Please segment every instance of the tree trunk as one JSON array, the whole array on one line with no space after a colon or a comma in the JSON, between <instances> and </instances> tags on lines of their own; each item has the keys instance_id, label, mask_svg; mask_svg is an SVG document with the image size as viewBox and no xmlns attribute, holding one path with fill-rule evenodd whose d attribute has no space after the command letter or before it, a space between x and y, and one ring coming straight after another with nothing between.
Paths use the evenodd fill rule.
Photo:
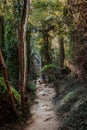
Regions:
<instances>
[{"instance_id":1,"label":"tree trunk","mask_svg":"<svg viewBox=\"0 0 87 130\"><path fill-rule=\"evenodd\" d=\"M61 71L64 66L64 61L65 57L64 46L63 38L61 38L60 41L60 69Z\"/></svg>"},{"instance_id":2,"label":"tree trunk","mask_svg":"<svg viewBox=\"0 0 87 130\"><path fill-rule=\"evenodd\" d=\"M46 47L45 45L46 53L46 61L47 63L45 64L49 64L50 63L50 59L49 48L49 44L48 35L45 35L45 41Z\"/></svg>"},{"instance_id":3,"label":"tree trunk","mask_svg":"<svg viewBox=\"0 0 87 130\"><path fill-rule=\"evenodd\" d=\"M30 57L31 51L31 45L30 41L31 37L31 31L29 29L28 34L28 40L27 38L28 42L28 50L27 48L28 52L27 51L28 55L28 69L27 67L29 74L31 74L31 67L30 69L31 63L30 65L31 61L31 55ZM27 77L28 79L28 74Z\"/></svg>"},{"instance_id":4,"label":"tree trunk","mask_svg":"<svg viewBox=\"0 0 87 130\"><path fill-rule=\"evenodd\" d=\"M11 105L13 111L16 116L18 115L18 114L15 103L14 98L12 92L12 90L9 83L8 74L5 64L4 59L1 52L1 48L0 51L0 62L3 70L5 82L7 87L8 92Z\"/></svg>"},{"instance_id":5,"label":"tree trunk","mask_svg":"<svg viewBox=\"0 0 87 130\"><path fill-rule=\"evenodd\" d=\"M1 45L0 45L3 50L4 46L4 17L2 16L0 16L0 31L1 35L0 42Z\"/></svg>"},{"instance_id":6,"label":"tree trunk","mask_svg":"<svg viewBox=\"0 0 87 130\"><path fill-rule=\"evenodd\" d=\"M19 62L20 66L19 73L19 84L21 95L21 101L22 109L24 109L25 105L25 92L27 80L27 67L28 63L27 58L27 43L26 38L28 23L28 17L29 13L27 12L29 12L29 8L30 2L29 0L24 0L24 5L23 9L21 22L20 33L20 41L19 56L20 56L19 59L20 57Z\"/></svg>"},{"instance_id":7,"label":"tree trunk","mask_svg":"<svg viewBox=\"0 0 87 130\"><path fill-rule=\"evenodd\" d=\"M44 51L45 49L44 55L45 61L44 66L46 64L50 64L51 62L50 53L49 52L50 48L49 43L49 38L48 34L44 34Z\"/></svg>"}]
</instances>

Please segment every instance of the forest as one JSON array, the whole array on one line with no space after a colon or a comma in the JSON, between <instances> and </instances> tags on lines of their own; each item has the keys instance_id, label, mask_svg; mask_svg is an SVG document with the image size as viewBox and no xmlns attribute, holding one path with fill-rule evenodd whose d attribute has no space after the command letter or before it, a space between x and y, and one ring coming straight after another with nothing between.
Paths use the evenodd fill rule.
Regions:
<instances>
[{"instance_id":1,"label":"forest","mask_svg":"<svg viewBox=\"0 0 87 130\"><path fill-rule=\"evenodd\" d=\"M87 0L0 0L0 130L87 130L87 49Z\"/></svg>"}]
</instances>

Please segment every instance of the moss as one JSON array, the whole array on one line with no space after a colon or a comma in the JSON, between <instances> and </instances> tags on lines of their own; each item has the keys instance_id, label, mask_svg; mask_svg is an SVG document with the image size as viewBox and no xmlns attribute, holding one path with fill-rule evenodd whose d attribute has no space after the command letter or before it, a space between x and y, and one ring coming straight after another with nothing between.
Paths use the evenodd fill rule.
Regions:
<instances>
[{"instance_id":1,"label":"moss","mask_svg":"<svg viewBox=\"0 0 87 130\"><path fill-rule=\"evenodd\" d=\"M14 89L16 88L12 88L12 91L16 101L17 101L18 105L20 102L20 94Z\"/></svg>"}]
</instances>

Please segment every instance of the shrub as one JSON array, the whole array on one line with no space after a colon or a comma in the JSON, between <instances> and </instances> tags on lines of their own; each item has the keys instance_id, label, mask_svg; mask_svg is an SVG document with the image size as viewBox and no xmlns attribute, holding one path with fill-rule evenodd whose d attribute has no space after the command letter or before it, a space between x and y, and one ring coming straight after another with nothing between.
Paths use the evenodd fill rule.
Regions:
<instances>
[{"instance_id":1,"label":"shrub","mask_svg":"<svg viewBox=\"0 0 87 130\"><path fill-rule=\"evenodd\" d=\"M48 64L50 65L45 65L41 70L41 72L47 72L48 70L52 70L56 68L56 65L54 64Z\"/></svg>"},{"instance_id":2,"label":"shrub","mask_svg":"<svg viewBox=\"0 0 87 130\"><path fill-rule=\"evenodd\" d=\"M4 97L8 97L8 91L6 86L5 81L3 77L0 77L0 98ZM18 104L20 101L20 97L19 93L15 90L16 89L12 87L12 91L16 101L17 101Z\"/></svg>"},{"instance_id":3,"label":"shrub","mask_svg":"<svg viewBox=\"0 0 87 130\"><path fill-rule=\"evenodd\" d=\"M35 91L36 87L36 85L34 83L30 82L28 82L27 89L33 91Z\"/></svg>"}]
</instances>

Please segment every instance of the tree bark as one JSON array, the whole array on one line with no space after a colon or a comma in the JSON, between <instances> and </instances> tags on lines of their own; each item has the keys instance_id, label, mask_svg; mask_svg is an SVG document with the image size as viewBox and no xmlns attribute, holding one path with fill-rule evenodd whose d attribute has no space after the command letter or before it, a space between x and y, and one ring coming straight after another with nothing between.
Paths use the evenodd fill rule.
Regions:
<instances>
[{"instance_id":1,"label":"tree bark","mask_svg":"<svg viewBox=\"0 0 87 130\"><path fill-rule=\"evenodd\" d=\"M43 50L44 48L43 57L45 60L46 61L42 62L42 66L44 66L46 64L50 64L51 63L51 59L50 56L51 58L50 54L49 49L50 51L49 38L48 34L44 34L43 37L44 41ZM42 58L42 60L43 60L43 59Z\"/></svg>"},{"instance_id":2,"label":"tree bark","mask_svg":"<svg viewBox=\"0 0 87 130\"><path fill-rule=\"evenodd\" d=\"M46 64L50 64L50 59L49 48L49 44L48 35L45 35L45 44L46 54L46 58L45 56L46 60Z\"/></svg>"},{"instance_id":3,"label":"tree bark","mask_svg":"<svg viewBox=\"0 0 87 130\"><path fill-rule=\"evenodd\" d=\"M60 41L60 69L61 71L64 66L64 61L65 57L64 46L63 38L61 38Z\"/></svg>"},{"instance_id":4,"label":"tree bark","mask_svg":"<svg viewBox=\"0 0 87 130\"><path fill-rule=\"evenodd\" d=\"M2 16L0 16L0 26L1 38L0 37L1 47L3 50L4 46L4 17Z\"/></svg>"},{"instance_id":5,"label":"tree bark","mask_svg":"<svg viewBox=\"0 0 87 130\"><path fill-rule=\"evenodd\" d=\"M21 95L21 104L23 110L25 106L25 93L27 81L27 68L28 64L27 55L27 42L26 37L27 33L28 21L29 12L28 14L29 10L30 0L24 0L24 4L23 9L21 21L20 34L20 40L19 55L19 59L20 57L19 62L20 66L19 69L20 67L19 72L19 84Z\"/></svg>"},{"instance_id":6,"label":"tree bark","mask_svg":"<svg viewBox=\"0 0 87 130\"><path fill-rule=\"evenodd\" d=\"M5 82L7 87L8 92L11 105L13 111L16 116L18 115L18 114L15 103L14 98L12 92L12 90L9 83L8 74L5 64L4 59L0 48L0 62L3 70Z\"/></svg>"}]
</instances>

